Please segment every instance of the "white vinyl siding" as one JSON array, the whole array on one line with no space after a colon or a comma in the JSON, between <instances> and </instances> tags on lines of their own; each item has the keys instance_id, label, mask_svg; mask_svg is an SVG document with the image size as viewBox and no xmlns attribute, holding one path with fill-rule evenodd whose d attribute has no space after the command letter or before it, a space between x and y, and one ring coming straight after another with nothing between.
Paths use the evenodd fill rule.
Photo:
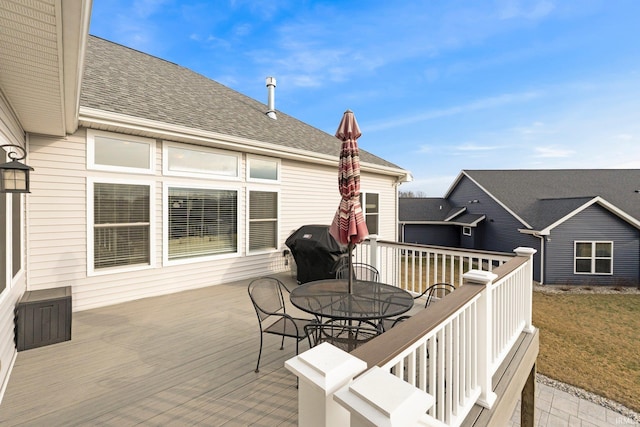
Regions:
<instances>
[{"instance_id":1,"label":"white vinyl siding","mask_svg":"<svg viewBox=\"0 0 640 427\"><path fill-rule=\"evenodd\" d=\"M119 173L97 170L87 170L86 132L82 127L74 134L61 139L30 135L29 165L36 169L32 174L32 193L27 196L28 210L29 253L28 262L30 290L72 285L74 312L141 298L236 281L285 270L285 258L281 255L285 240L292 231L305 224L330 224L340 201L337 178L337 166L312 164L278 158L280 182L271 184L263 182L247 182L247 155L242 155L236 180L182 176L167 177L163 172L163 149L156 145L153 164L154 174L147 176L136 173ZM88 274L86 265L93 262L87 259L93 238L89 233L88 219L92 217L87 201L88 185L91 180L101 182L115 182L150 185L153 190L150 195L150 265L139 269L114 269L110 273ZM237 241L242 243L235 254L229 254L168 261L165 235L167 231L167 186L179 188L206 188L236 191L238 196L237 215ZM278 198L277 250L249 252L249 191L277 192ZM380 212L379 235L381 239L394 240L396 223L395 178L364 172L361 178L367 191L379 194ZM171 142L175 146L199 147Z\"/></svg>"}]
</instances>

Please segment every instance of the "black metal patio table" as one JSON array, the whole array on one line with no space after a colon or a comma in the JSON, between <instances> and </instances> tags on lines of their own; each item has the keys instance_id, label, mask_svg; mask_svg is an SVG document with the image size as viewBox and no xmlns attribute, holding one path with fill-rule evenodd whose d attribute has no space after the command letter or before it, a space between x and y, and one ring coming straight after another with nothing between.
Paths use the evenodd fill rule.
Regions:
<instances>
[{"instance_id":1,"label":"black metal patio table","mask_svg":"<svg viewBox=\"0 0 640 427\"><path fill-rule=\"evenodd\" d=\"M394 286L377 282L355 280L352 284L352 292L348 293L348 281L344 279L325 279L306 283L295 288L291 291L290 298L291 302L294 306L319 318L326 318L336 320L352 320L372 323L377 320L400 315L410 310L413 306L414 301L412 296L409 292Z\"/></svg>"}]
</instances>

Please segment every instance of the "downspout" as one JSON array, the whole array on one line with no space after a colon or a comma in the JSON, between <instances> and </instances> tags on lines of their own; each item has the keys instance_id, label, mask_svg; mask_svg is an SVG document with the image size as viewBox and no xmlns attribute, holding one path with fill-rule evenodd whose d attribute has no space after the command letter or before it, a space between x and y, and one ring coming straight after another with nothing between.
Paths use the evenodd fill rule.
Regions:
<instances>
[{"instance_id":1,"label":"downspout","mask_svg":"<svg viewBox=\"0 0 640 427\"><path fill-rule=\"evenodd\" d=\"M545 249L545 236L538 233L537 233L532 234L536 237L540 238L541 242L540 249L540 285L544 284L544 271Z\"/></svg>"}]
</instances>

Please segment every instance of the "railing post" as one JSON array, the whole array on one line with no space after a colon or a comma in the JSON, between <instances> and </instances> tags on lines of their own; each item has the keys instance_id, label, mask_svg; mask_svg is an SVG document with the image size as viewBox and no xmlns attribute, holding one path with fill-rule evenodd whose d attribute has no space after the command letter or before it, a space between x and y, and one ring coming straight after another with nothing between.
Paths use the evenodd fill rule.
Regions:
<instances>
[{"instance_id":1,"label":"railing post","mask_svg":"<svg viewBox=\"0 0 640 427\"><path fill-rule=\"evenodd\" d=\"M299 378L298 393L298 425L304 427L310 426L314 427L345 426L349 425L350 415L346 409L333 400L333 393L351 382L355 376L367 369L367 363L328 343L322 343L285 362L285 367Z\"/></svg>"},{"instance_id":2,"label":"railing post","mask_svg":"<svg viewBox=\"0 0 640 427\"><path fill-rule=\"evenodd\" d=\"M478 302L477 321L477 357L478 381L481 391L478 404L486 408L490 409L498 396L493 392L492 379L493 371L492 367L493 333L493 310L492 291L491 287L492 283L498 276L494 273L478 270L470 270L462 276L464 280L485 285Z\"/></svg>"},{"instance_id":3,"label":"railing post","mask_svg":"<svg viewBox=\"0 0 640 427\"><path fill-rule=\"evenodd\" d=\"M535 329L532 323L532 303L533 281L533 255L537 252L535 249L527 247L519 247L513 250L518 257L528 257L527 265L525 273L526 278L524 291L527 298L527 300L524 306L525 310L524 317L525 323L523 331L527 333L533 333Z\"/></svg>"},{"instance_id":4,"label":"railing post","mask_svg":"<svg viewBox=\"0 0 640 427\"><path fill-rule=\"evenodd\" d=\"M408 383L377 366L375 366L348 385L337 391L334 395L334 399L351 412L351 427L372 427L377 426L400 427L416 425L418 421L431 407L434 403L434 397Z\"/></svg>"},{"instance_id":5,"label":"railing post","mask_svg":"<svg viewBox=\"0 0 640 427\"><path fill-rule=\"evenodd\" d=\"M370 246L370 250L368 263L380 271L380 266L379 268L377 258L378 250L378 246L377 235L371 235L369 236Z\"/></svg>"}]
</instances>

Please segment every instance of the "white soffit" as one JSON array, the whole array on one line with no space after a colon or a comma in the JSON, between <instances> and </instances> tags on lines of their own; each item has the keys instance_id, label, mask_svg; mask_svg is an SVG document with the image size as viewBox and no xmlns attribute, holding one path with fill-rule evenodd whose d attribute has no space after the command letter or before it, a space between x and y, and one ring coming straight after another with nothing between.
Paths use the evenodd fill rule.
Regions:
<instances>
[{"instance_id":1,"label":"white soffit","mask_svg":"<svg viewBox=\"0 0 640 427\"><path fill-rule=\"evenodd\" d=\"M19 120L24 130L28 132L62 136L66 133L67 128L73 126L77 113L77 100L65 100L65 96L78 97L82 63L82 58L89 23L90 1L74 0L64 3L64 14L62 0L0 0L0 89L4 94ZM68 28L63 32L63 21Z\"/></svg>"}]
</instances>

